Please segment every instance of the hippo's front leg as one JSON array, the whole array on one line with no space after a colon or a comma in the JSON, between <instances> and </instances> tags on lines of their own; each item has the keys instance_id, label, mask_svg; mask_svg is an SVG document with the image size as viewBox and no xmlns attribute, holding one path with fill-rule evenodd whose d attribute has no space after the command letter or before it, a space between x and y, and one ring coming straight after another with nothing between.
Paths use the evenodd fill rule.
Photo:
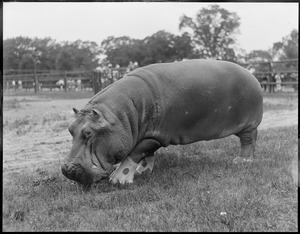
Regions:
<instances>
[{"instance_id":1,"label":"hippo's front leg","mask_svg":"<svg viewBox=\"0 0 300 234\"><path fill-rule=\"evenodd\" d=\"M159 142L153 139L144 139L135 147L126 159L122 161L118 168L110 175L110 181L115 184L115 183L119 182L121 184L129 183L133 183L133 180L135 172L139 163L145 158L153 154L160 146Z\"/></svg>"},{"instance_id":2,"label":"hippo's front leg","mask_svg":"<svg viewBox=\"0 0 300 234\"><path fill-rule=\"evenodd\" d=\"M110 175L110 179L109 180L114 184L116 184L118 182L121 184L129 183L133 183L134 173L136 169L138 164L131 159L129 155L125 160L123 160L117 169Z\"/></svg>"}]
</instances>

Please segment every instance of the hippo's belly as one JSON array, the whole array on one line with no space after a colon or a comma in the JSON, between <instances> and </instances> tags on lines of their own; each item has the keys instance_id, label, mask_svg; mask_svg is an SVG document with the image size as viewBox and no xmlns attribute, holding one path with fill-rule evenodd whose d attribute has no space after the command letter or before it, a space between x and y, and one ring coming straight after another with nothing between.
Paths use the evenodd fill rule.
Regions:
<instances>
[{"instance_id":1,"label":"hippo's belly","mask_svg":"<svg viewBox=\"0 0 300 234\"><path fill-rule=\"evenodd\" d=\"M262 117L262 98L260 86L257 80L249 73L242 68L234 64L228 63L220 63L218 67L203 63L204 65L190 67L188 71L179 71L169 72L161 71L164 75L159 76L160 85L159 94L161 104L160 109L160 123L151 135L158 140L165 146L171 144L186 144L202 140L207 140L220 138L235 134L241 131L251 131L257 127L261 121Z\"/></svg>"}]
</instances>

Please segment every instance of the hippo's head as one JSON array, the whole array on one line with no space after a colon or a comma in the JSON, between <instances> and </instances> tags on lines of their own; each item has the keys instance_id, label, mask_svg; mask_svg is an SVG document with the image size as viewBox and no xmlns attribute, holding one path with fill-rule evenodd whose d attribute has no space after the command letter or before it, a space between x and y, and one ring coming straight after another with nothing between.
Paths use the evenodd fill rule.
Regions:
<instances>
[{"instance_id":1,"label":"hippo's head","mask_svg":"<svg viewBox=\"0 0 300 234\"><path fill-rule=\"evenodd\" d=\"M89 185L102 179L109 176L113 169L113 164L117 163L118 159L122 153L123 146L118 135L118 130L114 121L112 118L105 118L104 116L99 110L95 109L80 111L73 109L76 116L75 120L69 125L69 131L73 137L73 144L69 154L61 167L63 175L70 179L85 185Z\"/></svg>"}]
</instances>

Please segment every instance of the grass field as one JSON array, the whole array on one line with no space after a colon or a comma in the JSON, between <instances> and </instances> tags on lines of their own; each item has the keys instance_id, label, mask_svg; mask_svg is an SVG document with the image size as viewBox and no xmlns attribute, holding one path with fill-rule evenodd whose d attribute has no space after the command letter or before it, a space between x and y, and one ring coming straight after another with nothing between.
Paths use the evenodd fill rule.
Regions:
<instances>
[{"instance_id":1,"label":"grass field","mask_svg":"<svg viewBox=\"0 0 300 234\"><path fill-rule=\"evenodd\" d=\"M255 161L250 164L233 164L232 160L238 153L239 142L237 137L231 136L223 139L201 142L183 146L171 146L158 150L155 156L155 164L153 173L136 176L134 184L124 186L112 185L104 181L88 190L64 177L60 171L60 161L70 149L71 139L65 128L71 119L71 106L81 108L87 101L86 97L71 102L64 98L17 96L4 96L4 150L3 171L4 175L3 196L3 231L283 231L298 231L298 190L293 179L293 167L298 164L298 129L294 119L288 119L298 111L297 96L266 96L264 102L266 122L263 122L259 133Z\"/></svg>"}]
</instances>

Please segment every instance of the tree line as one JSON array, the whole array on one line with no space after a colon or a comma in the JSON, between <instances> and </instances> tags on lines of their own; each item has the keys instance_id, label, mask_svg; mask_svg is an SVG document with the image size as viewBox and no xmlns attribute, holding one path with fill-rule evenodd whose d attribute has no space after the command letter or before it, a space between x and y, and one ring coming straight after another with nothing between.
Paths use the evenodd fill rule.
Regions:
<instances>
[{"instance_id":1,"label":"tree line","mask_svg":"<svg viewBox=\"0 0 300 234\"><path fill-rule=\"evenodd\" d=\"M96 42L78 40L74 42L57 42L49 37L41 39L37 38L31 38L19 36L19 37L7 39L3 41L3 66L4 70L14 69L17 70L31 70L35 69L44 70L91 70L98 66L98 61L97 56L99 53L99 47Z\"/></svg>"},{"instance_id":2,"label":"tree line","mask_svg":"<svg viewBox=\"0 0 300 234\"><path fill-rule=\"evenodd\" d=\"M215 4L199 10L195 18L184 15L180 18L178 27L182 35L175 35L164 30L159 31L142 39L135 39L128 36L116 37L110 36L103 40L99 45L95 42L91 41L59 42L49 37L43 39L23 37L10 38L3 41L3 66L4 70L14 69L17 70L30 70L34 69L45 70L93 70L100 65L99 55L105 56L101 63L105 65L110 64L114 66L118 65L124 67L128 65L130 61L137 61L141 67L153 63L179 61L184 59L203 58L210 58L231 61L240 63L263 62L274 60L294 59L298 57L298 30L294 30L280 41L274 43L270 50L254 50L247 54L241 50L237 50L235 36L239 33L240 19L236 12L231 12Z\"/></svg>"}]
</instances>

